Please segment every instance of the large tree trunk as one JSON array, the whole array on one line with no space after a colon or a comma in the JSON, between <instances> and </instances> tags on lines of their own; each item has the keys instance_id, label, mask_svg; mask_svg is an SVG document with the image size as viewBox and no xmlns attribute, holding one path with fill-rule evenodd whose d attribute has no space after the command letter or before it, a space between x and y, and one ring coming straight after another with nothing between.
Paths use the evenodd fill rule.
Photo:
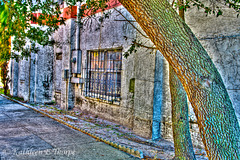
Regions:
<instances>
[{"instance_id":1,"label":"large tree trunk","mask_svg":"<svg viewBox=\"0 0 240 160\"><path fill-rule=\"evenodd\" d=\"M238 149L240 128L231 102L221 77L209 56L205 50L189 28L170 5L166 0L119 0L123 5L132 15L159 50L164 56L173 68L184 88L192 105L196 115L205 148L210 159L240 159Z\"/></svg>"},{"instance_id":2,"label":"large tree trunk","mask_svg":"<svg viewBox=\"0 0 240 160\"><path fill-rule=\"evenodd\" d=\"M196 158L194 152L190 133L188 117L188 105L186 93L180 81L174 71L170 64L169 67L169 80L171 97L172 111L172 122L173 138L174 142L175 154L174 160L195 160ZM184 9L180 9L179 11L179 15L184 21ZM183 6L183 0L178 0L179 6Z\"/></svg>"}]
</instances>

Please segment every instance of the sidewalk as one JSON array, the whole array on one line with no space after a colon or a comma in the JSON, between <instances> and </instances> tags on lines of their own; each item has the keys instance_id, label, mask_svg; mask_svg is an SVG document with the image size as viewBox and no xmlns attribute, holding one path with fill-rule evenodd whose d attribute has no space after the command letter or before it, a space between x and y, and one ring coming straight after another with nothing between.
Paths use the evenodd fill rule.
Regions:
<instances>
[{"instance_id":1,"label":"sidewalk","mask_svg":"<svg viewBox=\"0 0 240 160\"><path fill-rule=\"evenodd\" d=\"M24 103L17 101L19 103L26 106L31 108L56 120L77 130L85 133L91 136L96 139L112 146L118 149L126 152L140 158L149 159L164 159L162 160L172 159L174 156L174 146L172 142L163 139L158 141L154 141L137 136L132 131L125 127L102 119L97 116L82 113L79 109L74 109L71 111L64 111L60 109L57 105L32 105ZM198 160L207 160L207 158L204 150L194 148Z\"/></svg>"},{"instance_id":2,"label":"sidewalk","mask_svg":"<svg viewBox=\"0 0 240 160\"><path fill-rule=\"evenodd\" d=\"M103 160L137 160L138 158L134 157L108 145L93 138L85 134L73 129L39 113L38 113L31 109L0 96L0 160L51 160L55 159L60 160L96 160L94 159Z\"/></svg>"}]
</instances>

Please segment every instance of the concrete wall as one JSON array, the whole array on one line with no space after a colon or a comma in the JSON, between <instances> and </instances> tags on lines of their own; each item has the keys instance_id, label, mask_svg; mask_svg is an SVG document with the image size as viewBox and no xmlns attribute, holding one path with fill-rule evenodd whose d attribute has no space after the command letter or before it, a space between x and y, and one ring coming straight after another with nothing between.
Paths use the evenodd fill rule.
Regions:
<instances>
[{"instance_id":1,"label":"concrete wall","mask_svg":"<svg viewBox=\"0 0 240 160\"><path fill-rule=\"evenodd\" d=\"M23 59L24 60L19 60L19 62L12 60L12 68L11 93L13 96L17 96L22 98L26 101L34 102L37 103L41 103L48 102L52 100L52 96L53 76L53 47L46 46L46 47L39 46L40 50L38 54L31 54L31 57Z\"/></svg>"},{"instance_id":2,"label":"concrete wall","mask_svg":"<svg viewBox=\"0 0 240 160\"><path fill-rule=\"evenodd\" d=\"M122 58L121 87L121 101L119 105L116 105L104 102L84 96L84 84L73 84L74 88L74 106L80 108L83 112L90 113L97 115L100 117L122 124L131 128L138 134L145 137L151 137L152 119L153 94L154 84L155 58L155 51L147 49L138 49L137 52L131 55L127 58ZM90 19L86 22L81 30L81 38L80 36L82 55L82 74L73 74L74 77L80 77L84 78L84 68L86 68L86 63L87 51L100 50L112 50L116 49L121 50L123 55L128 50L134 38L138 41L147 42L119 13L112 9L109 19L104 19L103 23L97 20L103 15L100 13L96 14L96 17ZM62 43L62 45L55 46L55 57L57 52L62 52L62 60L58 62L55 60L54 64L62 63L62 71L70 68L69 64L70 54L69 48L71 43L72 49L75 49L76 44L74 44L75 40L74 34L76 30L74 20L72 19L66 22L66 26L61 26L59 30L54 36L55 40ZM69 85L68 81L62 79L61 86L61 107L66 109L68 98L67 84ZM129 13L121 6L116 8L121 11L127 19L132 20L134 25L138 27L137 24ZM135 89L134 93L129 92L130 79L135 79ZM56 91L60 79L59 74L53 73L56 81L55 86L55 91ZM54 71L58 71L60 67L55 67ZM147 45L152 45L149 41ZM55 93L55 100L57 97ZM70 38L72 42L69 41Z\"/></svg>"},{"instance_id":3,"label":"concrete wall","mask_svg":"<svg viewBox=\"0 0 240 160\"><path fill-rule=\"evenodd\" d=\"M81 34L81 44L82 56L83 68L86 68L86 63L87 51L94 50L105 49L103 50L114 49L118 49L122 50L122 54L127 51L131 44L132 40L136 38L136 34L133 28L130 24L125 21L117 21L120 20L124 20L124 18L118 13L112 9L109 19L104 19L103 23L97 20L102 16L102 13L98 13L95 18L89 19L82 29ZM133 127L133 94L129 92L129 83L131 78L134 78L134 56L130 55L127 59L123 58L122 62L121 83L121 101L120 105L113 105L92 99L86 98L82 90L76 87L76 92L75 97L77 101L76 106L85 112L89 112L109 120L114 121L127 126L131 128ZM129 19L133 19L130 15L125 12L123 12L125 16ZM125 9L122 7L117 7L118 10L124 11Z\"/></svg>"},{"instance_id":4,"label":"concrete wall","mask_svg":"<svg viewBox=\"0 0 240 160\"><path fill-rule=\"evenodd\" d=\"M11 64L10 62L11 66L11 71L10 75L11 79L10 84L10 94L15 97L17 97L18 93L18 88L17 90L18 86L18 74L19 70L18 66L19 66L17 62L16 61L11 59Z\"/></svg>"},{"instance_id":5,"label":"concrete wall","mask_svg":"<svg viewBox=\"0 0 240 160\"><path fill-rule=\"evenodd\" d=\"M70 68L70 54L72 49L73 51L74 47L75 39L74 35L75 31L75 19L69 19L64 23L67 25L62 25L56 33L55 31L54 37L55 43L54 48L54 93L53 91L54 98L57 103L61 105L62 108L67 109L68 107L68 99L74 99L72 98L68 98L69 96L69 84L69 79L64 79L64 70L69 70ZM60 55L62 58L58 59Z\"/></svg>"},{"instance_id":6,"label":"concrete wall","mask_svg":"<svg viewBox=\"0 0 240 160\"><path fill-rule=\"evenodd\" d=\"M39 103L42 102L48 102L52 100L52 96L53 80L53 47L47 46L46 46L39 51L35 60L36 65L35 72L36 81L35 88L35 99L34 97L35 102Z\"/></svg>"}]
</instances>

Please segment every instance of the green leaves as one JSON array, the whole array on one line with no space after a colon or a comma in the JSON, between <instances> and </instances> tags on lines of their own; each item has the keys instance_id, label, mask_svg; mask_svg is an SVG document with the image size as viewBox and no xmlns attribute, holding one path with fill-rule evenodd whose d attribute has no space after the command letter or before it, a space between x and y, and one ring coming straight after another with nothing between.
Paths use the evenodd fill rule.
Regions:
<instances>
[{"instance_id":1,"label":"green leaves","mask_svg":"<svg viewBox=\"0 0 240 160\"><path fill-rule=\"evenodd\" d=\"M1 2L0 5L0 21L2 26L6 26L9 13L9 9L7 3L5 3L5 4Z\"/></svg>"},{"instance_id":2,"label":"green leaves","mask_svg":"<svg viewBox=\"0 0 240 160\"><path fill-rule=\"evenodd\" d=\"M38 50L31 48L31 50L25 46L28 41L32 43L36 42L42 45L48 45L53 43L49 38L58 28L58 23L63 24L63 19L58 17L61 13L58 3L53 2L53 0L49 0L45 2L36 2L34 5L31 1L11 0L6 1L0 1L0 21L1 25L0 30L2 34L0 36L0 59L9 61L11 48L9 40L12 36L12 47L14 51L21 53L21 58L29 56L31 52ZM12 57L18 58L20 57L13 54L12 53ZM32 22L36 24L40 25L38 26L30 24ZM42 14L36 14L41 10ZM45 26L40 28L41 26Z\"/></svg>"},{"instance_id":3,"label":"green leaves","mask_svg":"<svg viewBox=\"0 0 240 160\"><path fill-rule=\"evenodd\" d=\"M0 58L9 61L10 57L15 58L21 58L29 56L31 52L37 52L37 49L30 48L31 50L26 48L26 43L37 43L41 45L53 45L54 41L50 40L50 36L59 28L59 24L64 24L64 19L60 16L61 12L59 4L53 0L48 0L44 2L38 1L24 0L26 1L18 0L10 0L6 1L4 0L0 0L0 33L1 31L0 40ZM99 11L103 11L109 5L105 4L110 0L87 0L86 4L82 6L79 13L81 17L85 16L87 10L91 13L86 15L92 15ZM70 9L72 5L76 5L77 2L83 2L83 0L69 0L65 1L69 6ZM11 48L9 39L12 39L11 43L13 51L20 53L20 56L13 53L10 54ZM108 14L104 14L104 18L108 18ZM32 25L36 23L38 25Z\"/></svg>"},{"instance_id":4,"label":"green leaves","mask_svg":"<svg viewBox=\"0 0 240 160\"><path fill-rule=\"evenodd\" d=\"M129 49L123 54L124 58L128 58L128 55L129 57L132 53L136 53L137 52L137 48L140 47L136 42L136 40L134 40L131 45Z\"/></svg>"},{"instance_id":5,"label":"green leaves","mask_svg":"<svg viewBox=\"0 0 240 160\"><path fill-rule=\"evenodd\" d=\"M176 8L177 7L180 9L178 10L184 9L185 11L192 6L196 7L200 10L201 9L203 9L204 13L206 13L206 15L211 14L213 14L217 16L217 17L222 15L223 13L222 9L223 8L219 7L223 5L217 1L211 1L211 3L204 3L207 1L197 0L186 0L184 6L177 6L180 5L176 2L174 3ZM235 10L237 14L237 18L239 16L240 6L240 0L224 0L225 5Z\"/></svg>"},{"instance_id":6,"label":"green leaves","mask_svg":"<svg viewBox=\"0 0 240 160\"><path fill-rule=\"evenodd\" d=\"M217 15L217 17L223 14L224 13L220 10L218 10Z\"/></svg>"}]
</instances>

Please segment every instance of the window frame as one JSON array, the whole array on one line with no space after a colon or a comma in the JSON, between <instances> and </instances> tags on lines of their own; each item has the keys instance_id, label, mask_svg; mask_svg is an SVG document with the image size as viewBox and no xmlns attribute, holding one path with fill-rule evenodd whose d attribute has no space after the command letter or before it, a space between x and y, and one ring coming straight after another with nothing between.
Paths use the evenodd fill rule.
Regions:
<instances>
[{"instance_id":1,"label":"window frame","mask_svg":"<svg viewBox=\"0 0 240 160\"><path fill-rule=\"evenodd\" d=\"M106 102L114 104L120 105L121 98L122 66L122 49L116 49L112 50L88 50L86 56L85 77L86 81L85 86L85 97L93 98Z\"/></svg>"}]
</instances>

